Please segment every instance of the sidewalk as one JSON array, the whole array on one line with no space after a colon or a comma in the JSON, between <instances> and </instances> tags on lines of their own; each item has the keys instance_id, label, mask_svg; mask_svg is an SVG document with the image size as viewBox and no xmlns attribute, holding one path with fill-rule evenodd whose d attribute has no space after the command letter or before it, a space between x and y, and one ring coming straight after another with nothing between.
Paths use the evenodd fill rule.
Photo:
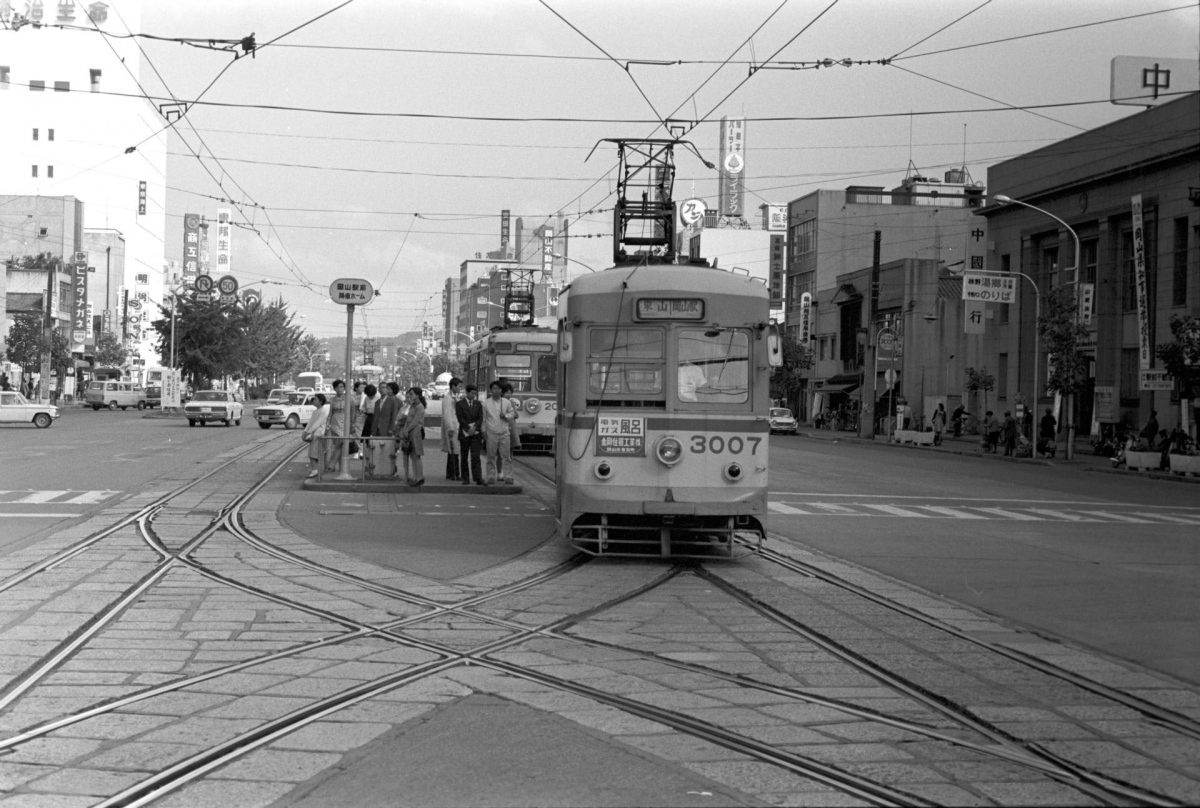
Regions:
<instances>
[{"instance_id":1,"label":"sidewalk","mask_svg":"<svg viewBox=\"0 0 1200 808\"><path fill-rule=\"evenodd\" d=\"M889 442L881 435L872 440L850 432L810 428L806 430L802 428L797 434L804 437L822 440L844 440L909 450L978 457L985 460L1040 465L1073 469L1089 472L1113 474L1184 483L1200 484L1200 477L1161 471L1131 471L1124 468L1114 468L1110 458L1095 455L1087 436L1076 437L1073 459L1065 460L1065 440L1059 440L1056 444L1057 450L1055 458L1047 458L1038 456L1021 458L1005 456L1002 449L996 454L982 452L980 435L964 435L959 438L944 434L942 446L926 446L907 443Z\"/></svg>"}]
</instances>

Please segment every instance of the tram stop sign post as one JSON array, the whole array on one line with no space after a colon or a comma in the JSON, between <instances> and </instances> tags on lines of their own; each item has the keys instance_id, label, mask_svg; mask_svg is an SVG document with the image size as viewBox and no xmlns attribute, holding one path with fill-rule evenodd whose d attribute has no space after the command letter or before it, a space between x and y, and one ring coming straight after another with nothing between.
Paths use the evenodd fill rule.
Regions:
<instances>
[{"instance_id":1,"label":"tram stop sign post","mask_svg":"<svg viewBox=\"0 0 1200 808\"><path fill-rule=\"evenodd\" d=\"M334 281L330 286L330 296L333 302L347 307L347 321L345 363L348 378L352 367L353 325L354 309L356 305L368 305L376 294L371 283L365 279L353 278L342 278ZM348 451L340 451L339 471L334 479L349 481L354 479L349 470ZM342 435L347 438L351 433L351 407L344 407L344 418Z\"/></svg>"}]
</instances>

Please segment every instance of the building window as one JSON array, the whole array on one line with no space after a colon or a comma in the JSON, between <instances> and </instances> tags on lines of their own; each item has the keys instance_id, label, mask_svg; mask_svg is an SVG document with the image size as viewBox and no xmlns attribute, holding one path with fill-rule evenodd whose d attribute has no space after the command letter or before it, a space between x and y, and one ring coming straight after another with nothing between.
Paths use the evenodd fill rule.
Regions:
<instances>
[{"instance_id":1,"label":"building window","mask_svg":"<svg viewBox=\"0 0 1200 808\"><path fill-rule=\"evenodd\" d=\"M998 401L1007 399L1008 382L1008 353L1002 353L998 355L998 365L996 379L996 389Z\"/></svg>"},{"instance_id":2,"label":"building window","mask_svg":"<svg viewBox=\"0 0 1200 808\"><path fill-rule=\"evenodd\" d=\"M1097 275L1098 266L1099 244L1098 239L1091 239L1081 242L1081 260L1083 267L1083 271L1081 279L1081 283L1095 283Z\"/></svg>"},{"instance_id":3,"label":"building window","mask_svg":"<svg viewBox=\"0 0 1200 808\"><path fill-rule=\"evenodd\" d=\"M1059 251L1057 246L1042 249L1042 259L1041 268L1043 276L1049 276L1049 281L1048 288L1053 289L1059 285Z\"/></svg>"},{"instance_id":4,"label":"building window","mask_svg":"<svg viewBox=\"0 0 1200 808\"><path fill-rule=\"evenodd\" d=\"M102 71L98 69L92 69L89 71L90 77L90 92L98 92L100 88L100 78L102 74Z\"/></svg>"},{"instance_id":5,"label":"building window","mask_svg":"<svg viewBox=\"0 0 1200 808\"><path fill-rule=\"evenodd\" d=\"M55 140L55 130L51 128L46 131L48 136L47 138L50 142Z\"/></svg>"},{"instance_id":6,"label":"building window","mask_svg":"<svg viewBox=\"0 0 1200 808\"><path fill-rule=\"evenodd\" d=\"M54 90L57 92L65 92L69 91L70 87L69 82L65 81L54 81Z\"/></svg>"},{"instance_id":7,"label":"building window","mask_svg":"<svg viewBox=\"0 0 1200 808\"><path fill-rule=\"evenodd\" d=\"M795 224L789 228L790 243L792 250L791 254L793 261L801 256L815 252L816 248L816 220L812 219Z\"/></svg>"},{"instance_id":8,"label":"building window","mask_svg":"<svg viewBox=\"0 0 1200 808\"><path fill-rule=\"evenodd\" d=\"M818 356L820 361L824 361L826 358L826 338L822 338L818 340L819 352Z\"/></svg>"},{"instance_id":9,"label":"building window","mask_svg":"<svg viewBox=\"0 0 1200 808\"><path fill-rule=\"evenodd\" d=\"M45 90L45 82L42 80L31 80L29 84L29 90L34 91L40 92Z\"/></svg>"},{"instance_id":10,"label":"building window","mask_svg":"<svg viewBox=\"0 0 1200 808\"><path fill-rule=\"evenodd\" d=\"M32 128L32 141L39 141L39 132L38 128Z\"/></svg>"},{"instance_id":11,"label":"building window","mask_svg":"<svg viewBox=\"0 0 1200 808\"><path fill-rule=\"evenodd\" d=\"M66 282L60 282L58 299L60 312L66 312L70 311L70 306L71 284Z\"/></svg>"},{"instance_id":12,"label":"building window","mask_svg":"<svg viewBox=\"0 0 1200 808\"><path fill-rule=\"evenodd\" d=\"M1174 240L1172 302L1172 306L1185 306L1187 302L1188 239L1189 233L1187 217L1175 218L1174 225Z\"/></svg>"},{"instance_id":13,"label":"building window","mask_svg":"<svg viewBox=\"0 0 1200 808\"><path fill-rule=\"evenodd\" d=\"M1140 390L1139 361L1139 348L1122 348L1121 353L1121 359L1119 389L1120 407L1139 407Z\"/></svg>"},{"instance_id":14,"label":"building window","mask_svg":"<svg viewBox=\"0 0 1200 808\"><path fill-rule=\"evenodd\" d=\"M32 164L32 177L37 179L38 175L38 167L35 163L33 166Z\"/></svg>"},{"instance_id":15,"label":"building window","mask_svg":"<svg viewBox=\"0 0 1200 808\"><path fill-rule=\"evenodd\" d=\"M47 167L47 178L54 178L54 167L51 165Z\"/></svg>"}]
</instances>

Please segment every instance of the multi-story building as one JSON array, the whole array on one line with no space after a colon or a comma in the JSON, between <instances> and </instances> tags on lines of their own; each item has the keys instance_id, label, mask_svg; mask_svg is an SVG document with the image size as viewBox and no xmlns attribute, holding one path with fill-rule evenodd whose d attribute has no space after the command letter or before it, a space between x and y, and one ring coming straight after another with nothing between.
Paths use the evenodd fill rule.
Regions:
<instances>
[{"instance_id":1,"label":"multi-story building","mask_svg":"<svg viewBox=\"0 0 1200 808\"><path fill-rule=\"evenodd\" d=\"M995 310L981 338L982 361L1006 381L995 390L1001 410L1019 394L1036 399L1039 409L1054 402L1046 386L1047 357L1037 341L1034 313L1054 288L1068 286L1082 303L1079 319L1091 332L1081 349L1087 358L1087 387L1076 399L1075 421L1081 433L1103 424L1143 425L1155 409L1160 424L1170 429L1179 417L1179 388L1174 380L1164 379L1155 347L1171 341L1170 319L1200 314L1200 118L1200 94L1191 94L990 167L987 180L991 191L1037 208L994 202L980 212L988 220L987 270L1023 273L1018 305L986 304ZM1135 204L1139 201L1143 239L1136 238ZM1080 266L1074 266L1077 246Z\"/></svg>"},{"instance_id":2,"label":"multi-story building","mask_svg":"<svg viewBox=\"0 0 1200 808\"><path fill-rule=\"evenodd\" d=\"M117 36L140 30L141 0L104 2L32 0L26 3L0 0L0 17L9 28L0 55L0 98L5 116L0 131L0 194L12 197L73 197L86 205L85 229L120 232L126 257L121 272L100 295L114 306L108 309L110 326L117 328L121 321L113 291L121 287L147 293L143 311L155 311L162 298L165 217L166 137L162 115L144 99L137 83L142 59L137 40L88 31L38 27L31 23L92 25ZM129 336L129 347L153 364L148 317ZM98 254L89 247L90 282L99 278ZM0 236L22 238L31 235L19 229L6 229ZM93 305L94 316L105 313ZM80 250L79 238L72 249ZM137 284L141 275L148 283Z\"/></svg>"}]
</instances>

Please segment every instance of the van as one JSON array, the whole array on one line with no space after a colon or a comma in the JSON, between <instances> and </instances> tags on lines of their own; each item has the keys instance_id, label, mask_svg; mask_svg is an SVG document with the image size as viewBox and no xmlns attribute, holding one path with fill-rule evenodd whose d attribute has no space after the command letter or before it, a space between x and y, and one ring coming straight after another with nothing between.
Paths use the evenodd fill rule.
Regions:
<instances>
[{"instance_id":1,"label":"van","mask_svg":"<svg viewBox=\"0 0 1200 808\"><path fill-rule=\"evenodd\" d=\"M127 381L118 381L107 380L90 382L85 394L85 400L95 411L105 407L111 410L119 408L125 410L131 407L136 407L139 411L145 409L148 405L146 389Z\"/></svg>"}]
</instances>

